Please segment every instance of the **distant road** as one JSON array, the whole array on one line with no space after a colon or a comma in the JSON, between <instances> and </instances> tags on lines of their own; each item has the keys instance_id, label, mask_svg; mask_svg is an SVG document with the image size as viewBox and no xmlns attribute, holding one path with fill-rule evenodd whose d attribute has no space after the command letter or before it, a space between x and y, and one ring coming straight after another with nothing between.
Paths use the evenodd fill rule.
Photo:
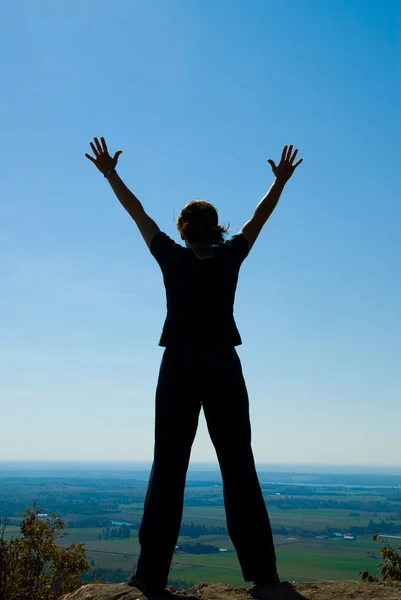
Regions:
<instances>
[{"instance_id":1,"label":"distant road","mask_svg":"<svg viewBox=\"0 0 401 600\"><path fill-rule=\"evenodd\" d=\"M205 563L192 562L172 560L172 564L184 564L194 566L203 566L211 568L217 568L241 572L241 569L238 567L232 567L220 565L216 565ZM286 576L292 580L296 580L319 581L319 578L305 577L305 576L287 572L281 572L281 576ZM117 555L129 557L139 557L139 555L135 554L119 552L115 552L99 550L93 550L86 548L88 552L105 554L112 555ZM288 544L275 544L278 545L290 545ZM396 536L386 536L389 537L398 537ZM292 542L295 543L300 543L298 542Z\"/></svg>"},{"instance_id":2,"label":"distant road","mask_svg":"<svg viewBox=\"0 0 401 600\"><path fill-rule=\"evenodd\" d=\"M219 565L214 565L206 563L201 563L185 561L181 561L173 560L171 564L183 564L201 566L226 569L228 570L241 571L240 567L231 567ZM97 553L112 555L117 555L129 557L139 557L139 554L134 554L122 552L115 552L99 550L91 550L90 548L86 548L86 552Z\"/></svg>"},{"instance_id":3,"label":"distant road","mask_svg":"<svg viewBox=\"0 0 401 600\"><path fill-rule=\"evenodd\" d=\"M173 559L172 564L184 564L197 566L201 566L231 570L238 571L242 570L238 567L231 567L222 565L218 565L205 563L194 562L174 560ZM89 548L86 548L86 552L97 553L112 555L117 555L129 557L139 557L139 554L134 554L123 552L118 552L99 550L93 550ZM298 541L288 543L276 544L275 546L289 545L299 543Z\"/></svg>"}]
</instances>

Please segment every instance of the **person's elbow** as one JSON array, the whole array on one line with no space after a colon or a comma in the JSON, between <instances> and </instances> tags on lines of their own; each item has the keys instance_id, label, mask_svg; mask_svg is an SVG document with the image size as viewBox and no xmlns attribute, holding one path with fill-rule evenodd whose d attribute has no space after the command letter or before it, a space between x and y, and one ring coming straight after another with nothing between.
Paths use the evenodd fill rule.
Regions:
<instances>
[{"instance_id":1,"label":"person's elbow","mask_svg":"<svg viewBox=\"0 0 401 600\"><path fill-rule=\"evenodd\" d=\"M159 230L159 228L155 222L144 212L137 216L135 220L139 230L144 240L148 247L150 247L150 244L153 237Z\"/></svg>"}]
</instances>

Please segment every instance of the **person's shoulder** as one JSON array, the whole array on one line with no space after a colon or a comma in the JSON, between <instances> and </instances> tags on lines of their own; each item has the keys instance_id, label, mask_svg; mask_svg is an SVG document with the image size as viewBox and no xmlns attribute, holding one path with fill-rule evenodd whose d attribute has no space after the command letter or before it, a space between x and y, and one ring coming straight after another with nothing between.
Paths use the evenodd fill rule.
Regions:
<instances>
[{"instance_id":1,"label":"person's shoulder","mask_svg":"<svg viewBox=\"0 0 401 600\"><path fill-rule=\"evenodd\" d=\"M165 250L170 249L179 249L183 247L179 244L178 244L170 237L163 231L159 230L153 236L150 242L149 246L152 253L161 249Z\"/></svg>"},{"instance_id":2,"label":"person's shoulder","mask_svg":"<svg viewBox=\"0 0 401 600\"><path fill-rule=\"evenodd\" d=\"M231 236L223 242L222 243L222 244L230 247L234 247L237 245L249 246L249 244L248 240L246 236L242 231L238 233Z\"/></svg>"},{"instance_id":3,"label":"person's shoulder","mask_svg":"<svg viewBox=\"0 0 401 600\"><path fill-rule=\"evenodd\" d=\"M171 262L172 258L178 255L184 248L179 244L178 244L163 231L159 230L153 236L150 242L149 246L151 254L156 258L160 265L167 265L168 262Z\"/></svg>"},{"instance_id":4,"label":"person's shoulder","mask_svg":"<svg viewBox=\"0 0 401 600\"><path fill-rule=\"evenodd\" d=\"M232 236L223 242L217 247L219 252L225 255L234 257L235 258L242 262L248 254L250 249L249 243L247 238L244 233L241 232Z\"/></svg>"}]
</instances>

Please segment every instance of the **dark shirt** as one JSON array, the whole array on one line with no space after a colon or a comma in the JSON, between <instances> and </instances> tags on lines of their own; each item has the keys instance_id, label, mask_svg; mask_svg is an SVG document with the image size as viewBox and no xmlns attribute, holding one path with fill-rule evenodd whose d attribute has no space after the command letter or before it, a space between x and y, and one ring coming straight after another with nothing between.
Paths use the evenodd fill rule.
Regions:
<instances>
[{"instance_id":1,"label":"dark shirt","mask_svg":"<svg viewBox=\"0 0 401 600\"><path fill-rule=\"evenodd\" d=\"M151 252L161 267L166 291L167 314L159 344L160 346L183 345L213 346L217 345L236 346L242 343L233 315L235 294L240 266L249 252L249 243L244 234L238 234L216 246L211 246L212 257L198 259L193 250L176 243L164 233L160 231L153 236L150 246Z\"/></svg>"}]
</instances>

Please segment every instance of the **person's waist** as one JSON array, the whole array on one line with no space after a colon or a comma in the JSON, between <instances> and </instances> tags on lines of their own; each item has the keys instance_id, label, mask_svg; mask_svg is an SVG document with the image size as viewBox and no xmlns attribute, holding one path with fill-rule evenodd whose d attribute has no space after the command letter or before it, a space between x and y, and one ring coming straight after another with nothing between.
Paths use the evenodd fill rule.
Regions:
<instances>
[{"instance_id":1,"label":"person's waist","mask_svg":"<svg viewBox=\"0 0 401 600\"><path fill-rule=\"evenodd\" d=\"M224 325L220 323L214 327L209 324L209 326L190 324L185 327L181 327L176 324L166 321L161 338L163 345L186 349L191 348L201 348L205 350L218 347L224 347L229 348L237 345L241 343L240 335L234 320Z\"/></svg>"},{"instance_id":2,"label":"person's waist","mask_svg":"<svg viewBox=\"0 0 401 600\"><path fill-rule=\"evenodd\" d=\"M227 311L221 312L200 310L195 307L190 313L182 311L171 310L167 310L166 321L177 327L185 329L189 327L203 329L224 327L229 326L235 321L233 311Z\"/></svg>"}]
</instances>

